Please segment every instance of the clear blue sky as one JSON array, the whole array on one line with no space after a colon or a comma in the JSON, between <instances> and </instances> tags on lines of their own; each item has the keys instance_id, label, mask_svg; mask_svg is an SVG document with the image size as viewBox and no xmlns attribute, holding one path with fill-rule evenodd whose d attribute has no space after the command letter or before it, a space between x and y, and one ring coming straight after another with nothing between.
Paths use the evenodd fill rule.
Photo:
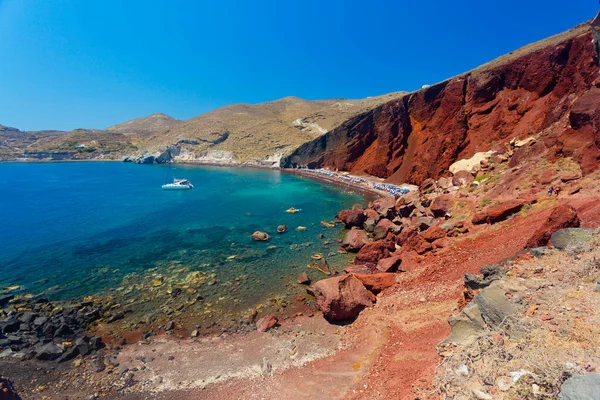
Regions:
<instances>
[{"instance_id":1,"label":"clear blue sky","mask_svg":"<svg viewBox=\"0 0 600 400\"><path fill-rule=\"evenodd\" d=\"M26 130L90 127L101 128L160 111L183 120L227 104L242 102L256 103L293 95L308 99L319 99L336 97L359 98L402 90L413 90L463 72L524 45L568 29L593 17L598 9L598 0L418 1L414 0L370 1L287 1L67 0L0 0L0 123Z\"/></svg>"}]
</instances>

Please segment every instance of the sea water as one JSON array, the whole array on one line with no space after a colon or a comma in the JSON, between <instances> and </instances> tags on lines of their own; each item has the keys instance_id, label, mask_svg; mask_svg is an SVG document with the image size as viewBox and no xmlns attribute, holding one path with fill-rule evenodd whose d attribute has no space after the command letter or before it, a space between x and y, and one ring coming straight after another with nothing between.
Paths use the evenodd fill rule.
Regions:
<instances>
[{"instance_id":1,"label":"sea water","mask_svg":"<svg viewBox=\"0 0 600 400\"><path fill-rule=\"evenodd\" d=\"M333 270L341 270L350 257L337 251L342 227L329 228L322 225L321 220L331 221L339 210L366 201L362 196L318 181L274 170L178 165L173 169L167 165L141 165L113 162L74 162L70 163L0 163L0 289L18 285L17 291L41 295L52 300L72 300L86 296L127 293L134 299L146 296L154 288L179 286L202 297L206 304L224 303L221 307L245 309L274 298L297 295L304 290L295 280L300 272L308 272L312 279L324 279L323 273L308 267L316 254L324 255ZM190 179L195 189L186 191L164 191L160 187L173 177ZM258 230L266 232L272 237L266 242L253 241L251 234ZM287 225L288 231L282 234L276 232L277 225ZM291 206L302 211L295 213L286 213Z\"/></svg>"}]
</instances>

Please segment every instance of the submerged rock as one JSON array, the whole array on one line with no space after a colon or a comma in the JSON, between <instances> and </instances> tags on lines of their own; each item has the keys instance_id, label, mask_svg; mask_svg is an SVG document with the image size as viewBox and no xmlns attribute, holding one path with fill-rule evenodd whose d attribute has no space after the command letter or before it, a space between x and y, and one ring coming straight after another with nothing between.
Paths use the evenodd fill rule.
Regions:
<instances>
[{"instance_id":1,"label":"submerged rock","mask_svg":"<svg viewBox=\"0 0 600 400\"><path fill-rule=\"evenodd\" d=\"M252 239L253 239L257 241L266 241L269 239L269 235L267 233L260 231L256 231L251 235Z\"/></svg>"},{"instance_id":2,"label":"submerged rock","mask_svg":"<svg viewBox=\"0 0 600 400\"><path fill-rule=\"evenodd\" d=\"M297 280L299 284L304 284L309 285L311 281L306 272L303 272L299 274Z\"/></svg>"},{"instance_id":3,"label":"submerged rock","mask_svg":"<svg viewBox=\"0 0 600 400\"><path fill-rule=\"evenodd\" d=\"M279 233L283 233L287 231L287 226L285 225L279 225L277 228L277 232Z\"/></svg>"}]
</instances>

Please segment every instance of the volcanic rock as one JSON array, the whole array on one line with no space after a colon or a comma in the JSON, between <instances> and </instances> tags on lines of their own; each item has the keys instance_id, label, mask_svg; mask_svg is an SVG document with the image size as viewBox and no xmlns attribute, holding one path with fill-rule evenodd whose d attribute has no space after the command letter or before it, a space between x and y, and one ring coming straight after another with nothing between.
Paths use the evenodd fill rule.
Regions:
<instances>
[{"instance_id":1,"label":"volcanic rock","mask_svg":"<svg viewBox=\"0 0 600 400\"><path fill-rule=\"evenodd\" d=\"M327 262L325 258L322 258L317 261L317 269L321 272L327 275L331 275L332 273Z\"/></svg>"},{"instance_id":2,"label":"volcanic rock","mask_svg":"<svg viewBox=\"0 0 600 400\"><path fill-rule=\"evenodd\" d=\"M386 237L389 232L395 234L399 233L402 227L395 224L387 218L382 218L375 227L373 231L374 236L375 240L382 239Z\"/></svg>"},{"instance_id":3,"label":"volcanic rock","mask_svg":"<svg viewBox=\"0 0 600 400\"><path fill-rule=\"evenodd\" d=\"M376 269L376 270L380 272L396 272L399 268L401 264L402 261L400 256L393 256L388 258L380 259L377 264Z\"/></svg>"},{"instance_id":4,"label":"volcanic rock","mask_svg":"<svg viewBox=\"0 0 600 400\"><path fill-rule=\"evenodd\" d=\"M532 235L527 242L526 247L533 248L544 246L547 244L553 233L561 229L572 227L578 227L580 223L576 210L571 205L564 204L555 208L547 219L540 228L537 229Z\"/></svg>"},{"instance_id":5,"label":"volcanic rock","mask_svg":"<svg viewBox=\"0 0 600 400\"><path fill-rule=\"evenodd\" d=\"M426 240L426 241L431 243L446 236L446 232L441 226L437 225L426 230L425 232L421 233L421 237Z\"/></svg>"},{"instance_id":6,"label":"volcanic rock","mask_svg":"<svg viewBox=\"0 0 600 400\"><path fill-rule=\"evenodd\" d=\"M370 266L366 265L350 265L346 267L345 266L344 271L348 274L354 273L363 274L370 274L374 272L372 268Z\"/></svg>"},{"instance_id":7,"label":"volcanic rock","mask_svg":"<svg viewBox=\"0 0 600 400\"><path fill-rule=\"evenodd\" d=\"M491 223L495 223L503 220L507 218L511 215L519 211L524 206L525 202L521 200L510 200L498 204L489 208L486 213L487 217L487 221Z\"/></svg>"},{"instance_id":8,"label":"volcanic rock","mask_svg":"<svg viewBox=\"0 0 600 400\"><path fill-rule=\"evenodd\" d=\"M355 276L361 281L366 288L374 293L378 293L383 290L394 285L396 278L396 274L393 273L381 272L370 274L352 274Z\"/></svg>"},{"instance_id":9,"label":"volcanic rock","mask_svg":"<svg viewBox=\"0 0 600 400\"><path fill-rule=\"evenodd\" d=\"M383 197L373 201L370 205L370 208L374 210L383 218L388 218L392 217L392 214L395 208L395 199L392 197Z\"/></svg>"},{"instance_id":10,"label":"volcanic rock","mask_svg":"<svg viewBox=\"0 0 600 400\"><path fill-rule=\"evenodd\" d=\"M256 323L257 330L261 332L265 332L277 325L278 321L277 317L273 314L269 314L264 317L259 319Z\"/></svg>"},{"instance_id":11,"label":"volcanic rock","mask_svg":"<svg viewBox=\"0 0 600 400\"><path fill-rule=\"evenodd\" d=\"M51 342L44 345L37 349L36 359L43 360L45 361L58 359L63 353L63 349Z\"/></svg>"},{"instance_id":12,"label":"volcanic rock","mask_svg":"<svg viewBox=\"0 0 600 400\"><path fill-rule=\"evenodd\" d=\"M299 284L304 284L309 285L311 281L306 272L303 272L299 274L297 280Z\"/></svg>"},{"instance_id":13,"label":"volcanic rock","mask_svg":"<svg viewBox=\"0 0 600 400\"><path fill-rule=\"evenodd\" d=\"M337 218L345 224L346 228L350 229L352 227L357 227L362 228L364 222L365 222L366 218L362 210L343 210L338 213Z\"/></svg>"},{"instance_id":14,"label":"volcanic rock","mask_svg":"<svg viewBox=\"0 0 600 400\"><path fill-rule=\"evenodd\" d=\"M342 276L325 279L314 284L312 289L315 296L317 306L323 313L326 318L333 320L347 320L355 318L364 308L374 305L368 291L358 278L352 274Z\"/></svg>"},{"instance_id":15,"label":"volcanic rock","mask_svg":"<svg viewBox=\"0 0 600 400\"><path fill-rule=\"evenodd\" d=\"M435 198L430 207L430 208L435 218L441 218L445 217L450 209L452 208L454 200L452 196L448 195L441 195Z\"/></svg>"},{"instance_id":16,"label":"volcanic rock","mask_svg":"<svg viewBox=\"0 0 600 400\"><path fill-rule=\"evenodd\" d=\"M562 384L560 392L558 395L558 400L596 400L600 399L600 374L595 373L584 375L574 375L569 378Z\"/></svg>"},{"instance_id":17,"label":"volcanic rock","mask_svg":"<svg viewBox=\"0 0 600 400\"><path fill-rule=\"evenodd\" d=\"M360 249L355 258L355 263L360 264L369 264L367 263L375 264L381 259L389 256L390 252L394 250L393 245L386 241L380 240L376 240L378 241L368 243Z\"/></svg>"},{"instance_id":18,"label":"volcanic rock","mask_svg":"<svg viewBox=\"0 0 600 400\"><path fill-rule=\"evenodd\" d=\"M342 242L342 247L350 252L357 252L365 245L369 242L368 236L365 231L357 228L358 227L354 227L349 231L347 232Z\"/></svg>"}]
</instances>

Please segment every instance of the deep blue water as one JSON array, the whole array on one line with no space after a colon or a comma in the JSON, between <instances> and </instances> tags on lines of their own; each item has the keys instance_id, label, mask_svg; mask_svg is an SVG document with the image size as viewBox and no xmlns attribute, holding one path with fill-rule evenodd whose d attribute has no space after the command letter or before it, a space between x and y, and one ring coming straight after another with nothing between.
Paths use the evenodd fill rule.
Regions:
<instances>
[{"instance_id":1,"label":"deep blue water","mask_svg":"<svg viewBox=\"0 0 600 400\"><path fill-rule=\"evenodd\" d=\"M52 299L71 299L98 293L120 286L149 272L167 275L176 268L213 273L218 283L208 291L216 295L228 291L220 284L243 281L235 302L245 303L275 295L285 287L294 287L296 275L311 262L310 255L322 252L333 267L342 268L348 258L336 252L342 228L329 229L321 226L320 220L331 220L339 210L365 200L357 194L351 194L317 181L271 170L184 166L177 166L174 171L176 177L190 179L196 187L190 191L164 191L159 188L169 174L169 167L110 162L83 162L79 163L0 163L0 288L15 285L23 286L25 292L42 293ZM256 230L267 231L272 237L269 242L255 242L249 236ZM284 223L290 228L286 234L278 235L275 228ZM292 215L284 211L292 206L303 210ZM306 231L296 231L299 225L308 227Z\"/></svg>"}]
</instances>

